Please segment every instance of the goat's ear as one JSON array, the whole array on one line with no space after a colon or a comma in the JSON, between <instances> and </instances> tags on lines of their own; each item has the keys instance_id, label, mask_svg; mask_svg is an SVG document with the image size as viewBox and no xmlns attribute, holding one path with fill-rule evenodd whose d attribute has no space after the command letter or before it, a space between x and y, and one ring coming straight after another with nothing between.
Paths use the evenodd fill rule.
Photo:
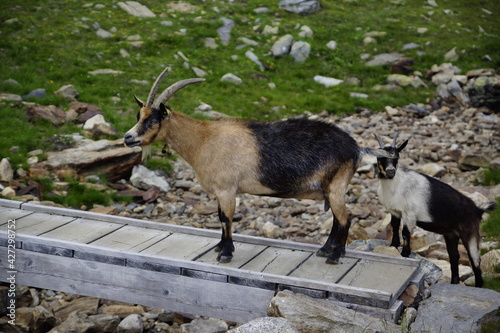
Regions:
<instances>
[{"instance_id":1,"label":"goat's ear","mask_svg":"<svg viewBox=\"0 0 500 333\"><path fill-rule=\"evenodd\" d=\"M134 95L134 98L136 102L141 108L145 106L145 103Z\"/></svg>"},{"instance_id":2,"label":"goat's ear","mask_svg":"<svg viewBox=\"0 0 500 333\"><path fill-rule=\"evenodd\" d=\"M170 109L166 107L163 103L160 103L160 110L162 114L162 118L164 119L168 119L171 113Z\"/></svg>"},{"instance_id":3,"label":"goat's ear","mask_svg":"<svg viewBox=\"0 0 500 333\"><path fill-rule=\"evenodd\" d=\"M402 151L406 146L408 144L408 140L405 140L401 145L397 147L397 149L398 153Z\"/></svg>"}]
</instances>

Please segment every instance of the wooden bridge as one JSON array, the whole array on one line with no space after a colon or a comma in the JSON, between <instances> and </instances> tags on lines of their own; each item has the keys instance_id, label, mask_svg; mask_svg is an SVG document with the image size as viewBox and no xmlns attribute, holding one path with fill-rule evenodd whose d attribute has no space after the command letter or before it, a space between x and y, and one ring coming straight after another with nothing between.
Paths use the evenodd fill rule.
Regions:
<instances>
[{"instance_id":1,"label":"wooden bridge","mask_svg":"<svg viewBox=\"0 0 500 333\"><path fill-rule=\"evenodd\" d=\"M279 290L287 289L324 299L393 321L398 318L402 310L402 303L398 298L410 283L420 284L422 279L418 269L419 261L358 251L348 250L340 265L329 265L315 253L319 247L315 245L234 234L235 256L229 264L219 264L213 250L220 238L220 232L109 215L30 204L0 199L0 280L6 282L8 277L14 273L18 284L168 309L174 311L196 314L240 322L245 322L266 315L267 305ZM7 255L10 238L15 240L15 262L9 261Z\"/></svg>"}]
</instances>

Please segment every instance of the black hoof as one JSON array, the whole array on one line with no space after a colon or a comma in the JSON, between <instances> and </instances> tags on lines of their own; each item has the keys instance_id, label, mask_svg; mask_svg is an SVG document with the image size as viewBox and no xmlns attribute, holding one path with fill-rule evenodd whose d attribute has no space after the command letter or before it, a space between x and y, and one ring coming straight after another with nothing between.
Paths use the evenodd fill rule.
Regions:
<instances>
[{"instance_id":1,"label":"black hoof","mask_svg":"<svg viewBox=\"0 0 500 333\"><path fill-rule=\"evenodd\" d=\"M322 247L321 249L319 249L316 253L317 256L322 257L327 257L333 252L329 251L330 252L325 251Z\"/></svg>"},{"instance_id":2,"label":"black hoof","mask_svg":"<svg viewBox=\"0 0 500 333\"><path fill-rule=\"evenodd\" d=\"M217 246L214 248L215 253L216 252L219 252L223 249L221 247Z\"/></svg>"},{"instance_id":3,"label":"black hoof","mask_svg":"<svg viewBox=\"0 0 500 333\"><path fill-rule=\"evenodd\" d=\"M217 257L217 261L221 263L227 263L231 262L231 261L233 257L231 254L230 256L224 255L220 255Z\"/></svg>"},{"instance_id":4,"label":"black hoof","mask_svg":"<svg viewBox=\"0 0 500 333\"><path fill-rule=\"evenodd\" d=\"M326 261L327 264L336 265L340 263L340 257L337 257L329 256Z\"/></svg>"},{"instance_id":5,"label":"black hoof","mask_svg":"<svg viewBox=\"0 0 500 333\"><path fill-rule=\"evenodd\" d=\"M403 248L401 255L404 257L408 258L410 256L411 252L411 250L408 250Z\"/></svg>"}]
</instances>

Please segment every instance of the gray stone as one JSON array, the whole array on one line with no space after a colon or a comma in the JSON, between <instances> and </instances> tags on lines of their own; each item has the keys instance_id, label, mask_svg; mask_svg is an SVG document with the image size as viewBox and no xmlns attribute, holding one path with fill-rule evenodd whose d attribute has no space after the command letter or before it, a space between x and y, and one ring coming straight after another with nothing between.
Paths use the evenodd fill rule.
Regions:
<instances>
[{"instance_id":1,"label":"gray stone","mask_svg":"<svg viewBox=\"0 0 500 333\"><path fill-rule=\"evenodd\" d=\"M13 179L13 174L14 176L13 170L8 159L7 158L3 158L0 162L0 181L8 182Z\"/></svg>"},{"instance_id":2,"label":"gray stone","mask_svg":"<svg viewBox=\"0 0 500 333\"><path fill-rule=\"evenodd\" d=\"M339 79L334 78L326 77L319 75L317 75L313 77L314 81L323 85L327 87L335 86L340 84L344 81Z\"/></svg>"},{"instance_id":3,"label":"gray stone","mask_svg":"<svg viewBox=\"0 0 500 333\"><path fill-rule=\"evenodd\" d=\"M206 333L221 332L225 332L228 330L228 326L226 322L218 319L208 318L196 318L192 322L185 324L181 325L181 333Z\"/></svg>"},{"instance_id":4,"label":"gray stone","mask_svg":"<svg viewBox=\"0 0 500 333\"><path fill-rule=\"evenodd\" d=\"M245 56L253 62L258 65L260 70L262 71L266 70L265 69L262 63L261 63L259 59L252 51L249 50L245 52Z\"/></svg>"},{"instance_id":5,"label":"gray stone","mask_svg":"<svg viewBox=\"0 0 500 333\"><path fill-rule=\"evenodd\" d=\"M402 55L398 53L383 53L385 54L381 54L375 55L373 59L369 61L364 65L368 66L384 66L389 65L401 59Z\"/></svg>"},{"instance_id":6,"label":"gray stone","mask_svg":"<svg viewBox=\"0 0 500 333\"><path fill-rule=\"evenodd\" d=\"M474 79L469 80L464 90L468 94L472 106L477 107L485 106L490 108L493 110L500 110L500 76L480 76Z\"/></svg>"},{"instance_id":7,"label":"gray stone","mask_svg":"<svg viewBox=\"0 0 500 333\"><path fill-rule=\"evenodd\" d=\"M0 93L0 101L9 101L18 102L22 102L22 98L20 95L7 93Z\"/></svg>"},{"instance_id":8,"label":"gray stone","mask_svg":"<svg viewBox=\"0 0 500 333\"><path fill-rule=\"evenodd\" d=\"M45 89L41 88L38 88L23 96L23 100L35 98L43 98L46 96L46 92Z\"/></svg>"},{"instance_id":9,"label":"gray stone","mask_svg":"<svg viewBox=\"0 0 500 333\"><path fill-rule=\"evenodd\" d=\"M119 70L107 69L96 69L98 70L89 71L88 73L92 75L114 75L123 74L124 72Z\"/></svg>"},{"instance_id":10,"label":"gray stone","mask_svg":"<svg viewBox=\"0 0 500 333\"><path fill-rule=\"evenodd\" d=\"M304 25L305 26L301 26L300 30L301 30L299 33L299 37L306 38L311 38L313 37L313 33L312 29L308 26Z\"/></svg>"},{"instance_id":11,"label":"gray stone","mask_svg":"<svg viewBox=\"0 0 500 333\"><path fill-rule=\"evenodd\" d=\"M487 167L489 164L489 160L486 156L478 154L467 154L463 156L462 156L459 161L459 169L467 171L471 170L475 170L482 167Z\"/></svg>"},{"instance_id":12,"label":"gray stone","mask_svg":"<svg viewBox=\"0 0 500 333\"><path fill-rule=\"evenodd\" d=\"M26 108L26 113L29 120L32 121L37 118L45 119L49 121L55 125L60 125L64 123L66 119L66 115L63 110L53 105L49 105L45 106L41 105L31 105Z\"/></svg>"},{"instance_id":13,"label":"gray stone","mask_svg":"<svg viewBox=\"0 0 500 333\"><path fill-rule=\"evenodd\" d=\"M332 303L327 300L313 298L300 294L296 294L290 291L284 291L278 293L271 301L268 307L268 316L283 317L292 322L299 332L304 333L329 332L349 333L354 332L401 332L401 327L386 321Z\"/></svg>"},{"instance_id":14,"label":"gray stone","mask_svg":"<svg viewBox=\"0 0 500 333\"><path fill-rule=\"evenodd\" d=\"M218 46L215 39L211 37L207 37L204 42L204 46L209 48L212 49L216 49Z\"/></svg>"},{"instance_id":15,"label":"gray stone","mask_svg":"<svg viewBox=\"0 0 500 333\"><path fill-rule=\"evenodd\" d=\"M293 36L289 34L288 34L281 37L275 42L271 48L271 53L272 53L274 57L281 57L288 54L290 51L290 49L294 40Z\"/></svg>"},{"instance_id":16,"label":"gray stone","mask_svg":"<svg viewBox=\"0 0 500 333\"><path fill-rule=\"evenodd\" d=\"M428 175L432 177L439 177L443 176L446 172L446 170L442 165L435 163L429 163L419 167L418 170L420 172Z\"/></svg>"},{"instance_id":17,"label":"gray stone","mask_svg":"<svg viewBox=\"0 0 500 333\"><path fill-rule=\"evenodd\" d=\"M311 52L311 47L309 43L302 41L297 41L292 44L290 51L290 56L292 56L296 62L303 62L309 58L310 50Z\"/></svg>"},{"instance_id":18,"label":"gray stone","mask_svg":"<svg viewBox=\"0 0 500 333\"><path fill-rule=\"evenodd\" d=\"M83 129L92 131L97 134L114 135L117 133L116 129L109 123L104 119L103 115L99 114L98 114L87 120L84 124Z\"/></svg>"},{"instance_id":19,"label":"gray stone","mask_svg":"<svg viewBox=\"0 0 500 333\"><path fill-rule=\"evenodd\" d=\"M144 329L143 322L141 316L138 314L130 314L121 321L117 327L116 332L119 333L142 333Z\"/></svg>"},{"instance_id":20,"label":"gray stone","mask_svg":"<svg viewBox=\"0 0 500 333\"><path fill-rule=\"evenodd\" d=\"M278 3L279 6L286 11L302 15L307 15L315 13L320 10L320 1L298 0L285 0Z\"/></svg>"},{"instance_id":21,"label":"gray stone","mask_svg":"<svg viewBox=\"0 0 500 333\"><path fill-rule=\"evenodd\" d=\"M332 40L333 41L329 41L326 45L326 47L332 50L336 49L337 45L337 42Z\"/></svg>"},{"instance_id":22,"label":"gray stone","mask_svg":"<svg viewBox=\"0 0 500 333\"><path fill-rule=\"evenodd\" d=\"M65 85L55 92L54 91L55 95L60 96L64 98L69 98L67 99L75 100L78 96L79 94L73 85Z\"/></svg>"},{"instance_id":23,"label":"gray stone","mask_svg":"<svg viewBox=\"0 0 500 333\"><path fill-rule=\"evenodd\" d=\"M145 6L135 1L126 1L124 2L118 2L118 6L125 11L131 15L138 17L156 17L156 15L150 10Z\"/></svg>"},{"instance_id":24,"label":"gray stone","mask_svg":"<svg viewBox=\"0 0 500 333\"><path fill-rule=\"evenodd\" d=\"M444 60L450 62L457 61L459 58L457 53L456 52L456 47L455 47L450 50L444 55Z\"/></svg>"},{"instance_id":25,"label":"gray stone","mask_svg":"<svg viewBox=\"0 0 500 333\"><path fill-rule=\"evenodd\" d=\"M500 315L498 312L500 305L500 293L492 290L469 287L444 283L438 283L430 287L431 297L420 303L417 317L415 321L411 326L411 332L450 332L459 333L480 332L482 326L488 323L497 327L500 325Z\"/></svg>"},{"instance_id":26,"label":"gray stone","mask_svg":"<svg viewBox=\"0 0 500 333\"><path fill-rule=\"evenodd\" d=\"M234 28L235 22L231 19L223 17L221 20L222 20L223 24L223 26L217 29L217 32L220 38L223 45L228 45L231 37L231 30Z\"/></svg>"},{"instance_id":27,"label":"gray stone","mask_svg":"<svg viewBox=\"0 0 500 333\"><path fill-rule=\"evenodd\" d=\"M146 190L153 186L156 186L162 190L162 191L167 192L171 189L168 183L164 178L157 175L152 171L141 165L135 165L132 170L132 176L130 177L130 181L132 185L140 189Z\"/></svg>"},{"instance_id":28,"label":"gray stone","mask_svg":"<svg viewBox=\"0 0 500 333\"><path fill-rule=\"evenodd\" d=\"M226 82L239 85L243 83L242 79L231 73L227 73L223 75L220 80L222 82Z\"/></svg>"},{"instance_id":29,"label":"gray stone","mask_svg":"<svg viewBox=\"0 0 500 333\"><path fill-rule=\"evenodd\" d=\"M284 318L266 317L258 318L251 321L236 328L229 330L228 333L259 333L268 332L291 333L299 333L299 332L290 321Z\"/></svg>"},{"instance_id":30,"label":"gray stone","mask_svg":"<svg viewBox=\"0 0 500 333\"><path fill-rule=\"evenodd\" d=\"M113 36L112 33L108 31L101 28L99 28L96 33L98 37L103 38L111 38Z\"/></svg>"}]
</instances>

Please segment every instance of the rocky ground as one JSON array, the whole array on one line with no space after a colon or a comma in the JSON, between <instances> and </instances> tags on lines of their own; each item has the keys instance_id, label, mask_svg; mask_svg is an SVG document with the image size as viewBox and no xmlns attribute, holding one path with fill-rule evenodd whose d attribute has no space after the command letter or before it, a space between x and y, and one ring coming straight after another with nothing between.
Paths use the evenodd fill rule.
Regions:
<instances>
[{"instance_id":1,"label":"rocky ground","mask_svg":"<svg viewBox=\"0 0 500 333\"><path fill-rule=\"evenodd\" d=\"M438 178L469 195L480 206L500 196L500 186L477 186L484 175L485 167L500 169L500 157L499 114L490 105L497 105L498 95L490 94L482 98L476 92L481 77L499 79L490 71L478 71L464 77L454 75L452 66L447 65L433 68L433 80L441 97L426 103L396 107L387 106L385 112L373 113L369 110L359 109L355 114L341 117L331 115L326 112L314 115L305 112L303 116L334 123L351 134L361 146L379 147L372 133L376 133L389 143L397 131L401 142L409 138L409 144L402 154L400 164ZM80 147L47 153L47 160L40 162L32 158L45 153L37 151L31 153L32 162L30 170L17 169L15 174L5 158L0 164L0 176L2 197L32 202L40 202L40 192L36 182L26 181L30 175L54 177L54 194L64 195L68 185L60 179L70 174L86 178L88 186L135 197L132 203L107 206L94 205L93 211L167 223L214 229L220 229L215 199L206 194L197 182L195 173L182 159L178 159L170 176L155 174L143 167L134 167L131 178L115 179L107 186L96 184L100 179L93 174L77 174L80 168L67 165L69 160L85 159L87 170L97 170L89 166L94 152L106 155L102 173L118 170L112 165L117 156L125 156L129 167L138 162L140 151L122 151L121 142L93 141L77 135L74 138ZM59 332L103 332L201 332L201 326L208 331L227 331L234 323L110 301L20 286L19 317L23 318L15 328L3 326L6 332ZM332 213L324 211L324 201L283 199L239 195L238 199L233 232L243 234L321 244L326 240L332 224ZM348 206L352 219L348 242L356 240L386 239L390 237L389 216L377 199L378 182L372 160L366 159L351 182L347 195ZM441 267L444 273L439 282L448 282L450 274L446 251L440 236L416 229L412 242L413 250ZM469 286L474 284L472 273L462 248L460 272L462 281ZM484 272L488 274L500 256L499 250L493 250L483 256ZM73 110L76 116L88 111L88 105L78 104ZM200 111L211 115L222 116L206 105L201 105ZM458 85L473 88L457 92L451 82L462 82ZM482 247L487 249L497 246L496 242L483 242ZM481 101L490 99L489 107L481 106ZM41 204L56 205L42 197ZM27 112L34 115L33 106L29 105ZM75 208L90 209L84 206ZM439 74L441 79L434 79Z\"/></svg>"}]
</instances>

